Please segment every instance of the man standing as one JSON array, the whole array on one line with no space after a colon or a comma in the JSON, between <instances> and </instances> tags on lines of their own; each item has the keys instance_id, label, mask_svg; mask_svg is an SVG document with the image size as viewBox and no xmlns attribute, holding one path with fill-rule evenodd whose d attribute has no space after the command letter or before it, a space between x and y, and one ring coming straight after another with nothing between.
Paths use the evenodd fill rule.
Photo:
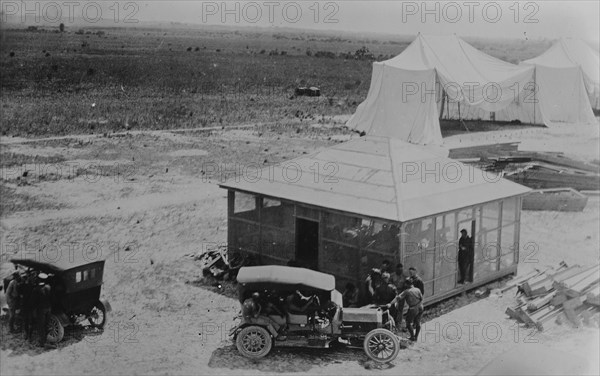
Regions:
<instances>
[{"instance_id":1,"label":"man standing","mask_svg":"<svg viewBox=\"0 0 600 376\"><path fill-rule=\"evenodd\" d=\"M15 324L16 316L16 312L20 305L20 296L19 292L21 283L21 277L18 272L14 272L13 277L8 286L6 290L6 295L7 303L9 310L9 331L12 333L16 332Z\"/></svg>"},{"instance_id":2,"label":"man standing","mask_svg":"<svg viewBox=\"0 0 600 376\"><path fill-rule=\"evenodd\" d=\"M471 278L473 263L473 249L472 238L468 236L467 230L462 228L461 232L461 236L459 240L458 263L459 270L460 276L458 283L462 285L465 281L472 282L472 276Z\"/></svg>"},{"instance_id":3,"label":"man standing","mask_svg":"<svg viewBox=\"0 0 600 376\"><path fill-rule=\"evenodd\" d=\"M32 335L34 320L34 316L36 304L35 298L33 295L33 290L35 285L36 279L35 275L33 273L29 272L26 277L26 279L22 287L22 300L23 302L21 312L23 318L25 335L25 340L32 340Z\"/></svg>"},{"instance_id":4,"label":"man standing","mask_svg":"<svg viewBox=\"0 0 600 376\"><path fill-rule=\"evenodd\" d=\"M39 283L34 289L32 293L36 303L36 316L39 338L39 345L43 347L45 344L47 337L47 329L50 313L51 315L51 288L47 281L48 277L46 273L41 273L38 275Z\"/></svg>"},{"instance_id":5,"label":"man standing","mask_svg":"<svg viewBox=\"0 0 600 376\"><path fill-rule=\"evenodd\" d=\"M405 282L406 289L394 298L387 306L390 307L398 302L398 300L405 300L408 305L408 310L407 314L406 325L410 335L409 339L413 342L417 340L421 328L420 321L424 310L422 302L423 300L423 295L419 289L413 285L412 279L408 278ZM414 332L413 329L413 324L414 326Z\"/></svg>"},{"instance_id":6,"label":"man standing","mask_svg":"<svg viewBox=\"0 0 600 376\"><path fill-rule=\"evenodd\" d=\"M410 278L409 278L411 281L413 286L419 289L422 295L424 295L424 284L422 280L418 274L416 269L414 267L410 267L409 270Z\"/></svg>"},{"instance_id":7,"label":"man standing","mask_svg":"<svg viewBox=\"0 0 600 376\"><path fill-rule=\"evenodd\" d=\"M405 289L404 283L406 278L407 278L403 270L403 265L404 264L400 263L396 265L396 269L393 273L391 278L398 294L404 291ZM396 325L398 329L401 329L401 326L403 318L404 303L405 303L404 299L400 299L397 301L396 308L397 315L396 320Z\"/></svg>"}]
</instances>

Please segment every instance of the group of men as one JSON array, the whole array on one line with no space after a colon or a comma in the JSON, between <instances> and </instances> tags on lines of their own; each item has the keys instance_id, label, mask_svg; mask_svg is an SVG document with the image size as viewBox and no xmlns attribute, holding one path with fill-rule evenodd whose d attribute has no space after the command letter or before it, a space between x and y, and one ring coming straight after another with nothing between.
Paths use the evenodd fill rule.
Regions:
<instances>
[{"instance_id":1,"label":"group of men","mask_svg":"<svg viewBox=\"0 0 600 376\"><path fill-rule=\"evenodd\" d=\"M423 305L424 284L414 267L410 267L408 276L404 273L403 264L399 263L394 271L390 271L390 264L388 260L383 261L381 269L372 269L366 281L368 291L371 295L371 303L382 306L386 306L389 310L390 316L395 320L397 328L401 328L403 313L405 305L409 305L406 316L406 328L409 333L411 341L416 341L421 328L420 321L424 310Z\"/></svg>"},{"instance_id":2,"label":"group of men","mask_svg":"<svg viewBox=\"0 0 600 376\"><path fill-rule=\"evenodd\" d=\"M6 297L9 310L9 329L11 333L16 333L17 314L22 319L22 327L25 334L25 339L30 341L33 340L33 328L36 327L39 338L39 345L44 346L46 341L48 320L51 313L52 299L52 290L50 285L49 276L45 273L31 271L23 275L16 270L6 288Z\"/></svg>"}]
</instances>

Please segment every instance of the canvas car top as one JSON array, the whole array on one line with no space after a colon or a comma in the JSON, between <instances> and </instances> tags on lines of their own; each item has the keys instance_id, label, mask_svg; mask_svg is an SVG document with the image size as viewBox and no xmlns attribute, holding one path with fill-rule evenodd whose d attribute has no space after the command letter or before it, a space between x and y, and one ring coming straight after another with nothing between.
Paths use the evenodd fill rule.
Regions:
<instances>
[{"instance_id":1,"label":"canvas car top","mask_svg":"<svg viewBox=\"0 0 600 376\"><path fill-rule=\"evenodd\" d=\"M243 267L239 270L237 281L242 284L261 284L266 283L290 285L299 285L312 288L330 291L335 289L335 278L331 275L304 268L272 265L261 266Z\"/></svg>"},{"instance_id":2,"label":"canvas car top","mask_svg":"<svg viewBox=\"0 0 600 376\"><path fill-rule=\"evenodd\" d=\"M33 268L48 273L58 273L86 265L97 263L104 263L105 259L103 258L89 256L76 252L70 254L64 253L58 257L54 258L46 257L42 257L42 255L36 255L37 257L16 258L9 261L15 264Z\"/></svg>"}]
</instances>

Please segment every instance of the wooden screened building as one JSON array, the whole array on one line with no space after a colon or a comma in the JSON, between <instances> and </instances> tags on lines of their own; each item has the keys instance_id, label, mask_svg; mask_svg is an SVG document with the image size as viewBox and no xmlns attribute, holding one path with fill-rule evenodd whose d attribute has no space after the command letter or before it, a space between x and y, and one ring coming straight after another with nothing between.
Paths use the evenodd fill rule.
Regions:
<instances>
[{"instance_id":1,"label":"wooden screened building","mask_svg":"<svg viewBox=\"0 0 600 376\"><path fill-rule=\"evenodd\" d=\"M431 303L461 292L466 287L458 284L457 248L461 229L466 229L474 241L473 287L515 272L519 258L519 240L521 197L530 189L446 157L447 153L434 146L428 147L414 145L395 139L367 136L344 143L261 170L253 169L220 185L228 191L228 241L230 251L244 251L256 255L262 264L287 264L291 259L304 266L335 275L338 290L342 291L347 281L361 287L371 268L381 266L383 259L392 264L403 263L405 271L415 266L425 283L425 303Z\"/></svg>"}]
</instances>

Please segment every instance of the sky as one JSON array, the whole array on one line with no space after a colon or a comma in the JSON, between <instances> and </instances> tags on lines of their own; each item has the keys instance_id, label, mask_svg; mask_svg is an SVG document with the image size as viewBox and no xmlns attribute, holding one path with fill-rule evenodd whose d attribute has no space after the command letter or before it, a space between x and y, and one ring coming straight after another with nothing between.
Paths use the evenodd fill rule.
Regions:
<instances>
[{"instance_id":1,"label":"sky","mask_svg":"<svg viewBox=\"0 0 600 376\"><path fill-rule=\"evenodd\" d=\"M600 33L600 1L469 1L356 1L352 0L336 1L297 0L293 1L171 1L164 0L139 2L139 18L166 21L174 21L216 25L271 26L363 32L375 32L410 35L420 32L426 34L456 34L462 36L525 38L543 38L574 37L598 42Z\"/></svg>"},{"instance_id":2,"label":"sky","mask_svg":"<svg viewBox=\"0 0 600 376\"><path fill-rule=\"evenodd\" d=\"M512 38L531 39L569 37L580 38L597 45L600 38L600 0L574 1L471 1L429 1L309 0L282 1L274 0L243 0L239 1L219 0L212 1L194 0L144 0L138 1L114 0L1 0L3 15L29 22L38 14L46 21L59 20L68 24L70 14L76 19L84 18L93 24L95 18L110 19L120 26L133 26L140 22L175 22L206 25L281 27L322 30L386 33L399 35L432 34L454 34L465 37Z\"/></svg>"}]
</instances>

